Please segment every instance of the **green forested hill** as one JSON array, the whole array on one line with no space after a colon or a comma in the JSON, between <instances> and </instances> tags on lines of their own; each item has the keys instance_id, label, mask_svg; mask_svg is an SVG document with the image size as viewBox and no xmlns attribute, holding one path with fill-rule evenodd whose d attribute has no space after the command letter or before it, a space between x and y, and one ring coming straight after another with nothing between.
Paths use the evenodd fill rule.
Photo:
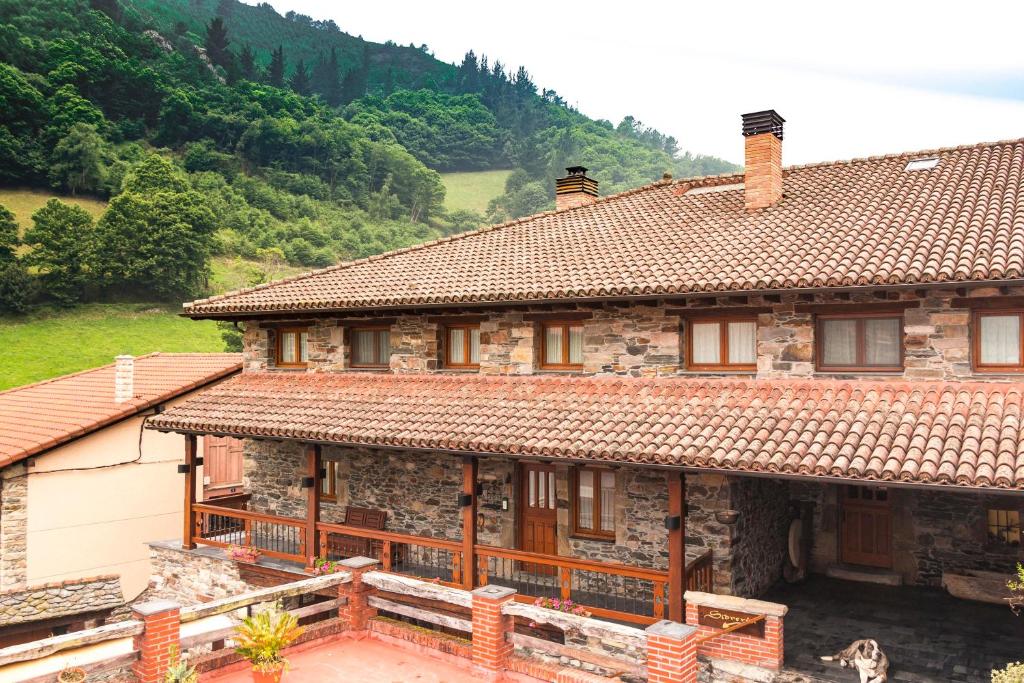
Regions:
<instances>
[{"instance_id":1,"label":"green forested hill","mask_svg":"<svg viewBox=\"0 0 1024 683\"><path fill-rule=\"evenodd\" d=\"M469 52L459 65L442 64L423 47L374 44L346 34L332 23L230 0L0 0L0 186L41 188L108 201L100 217L57 199L38 209L26 229L25 217L0 209L0 309L22 311L39 302L182 300L211 290L210 261L215 256L265 264L250 271L254 282L287 268L324 266L536 211L553 204L553 179L570 163L587 165L607 193L655 180L668 170L680 176L731 170L722 160L679 153L677 141L628 117L618 124L592 120L570 107L552 90L538 88L524 68L512 69ZM507 172L503 193L486 204L485 212L446 207L441 172L499 171Z\"/></svg>"}]
</instances>

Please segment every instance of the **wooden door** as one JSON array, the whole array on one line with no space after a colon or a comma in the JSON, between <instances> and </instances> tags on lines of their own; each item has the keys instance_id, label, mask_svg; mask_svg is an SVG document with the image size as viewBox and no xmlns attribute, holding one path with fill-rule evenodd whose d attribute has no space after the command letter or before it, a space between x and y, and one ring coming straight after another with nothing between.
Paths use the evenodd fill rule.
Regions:
<instances>
[{"instance_id":1,"label":"wooden door","mask_svg":"<svg viewBox=\"0 0 1024 683\"><path fill-rule=\"evenodd\" d=\"M841 548L841 559L842 563L884 568L890 568L892 564L892 525L889 496L887 489L848 485L841 488L842 507Z\"/></svg>"},{"instance_id":2,"label":"wooden door","mask_svg":"<svg viewBox=\"0 0 1024 683\"><path fill-rule=\"evenodd\" d=\"M555 485L555 466L546 464L524 464L522 468L520 502L520 549L524 551L553 555L557 555L557 501ZM538 573L554 573L554 567L531 566L524 569Z\"/></svg>"},{"instance_id":3,"label":"wooden door","mask_svg":"<svg viewBox=\"0 0 1024 683\"><path fill-rule=\"evenodd\" d=\"M243 489L243 440L227 437L204 436L204 499L214 498L242 493Z\"/></svg>"}]
</instances>

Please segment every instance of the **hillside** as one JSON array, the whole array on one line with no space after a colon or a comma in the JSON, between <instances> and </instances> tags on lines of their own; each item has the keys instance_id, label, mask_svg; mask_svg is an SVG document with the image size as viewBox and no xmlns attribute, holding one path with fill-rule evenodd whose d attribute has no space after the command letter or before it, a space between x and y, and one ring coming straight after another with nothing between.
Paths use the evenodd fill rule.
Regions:
<instances>
[{"instance_id":1,"label":"hillside","mask_svg":"<svg viewBox=\"0 0 1024 683\"><path fill-rule=\"evenodd\" d=\"M17 223L22 231L31 225L31 215L44 206L49 199L57 197L67 203L82 207L94 218L100 218L108 203L100 199L86 196L72 197L55 195L52 191L36 188L8 188L0 187L0 206L4 206L14 214Z\"/></svg>"},{"instance_id":2,"label":"hillside","mask_svg":"<svg viewBox=\"0 0 1024 683\"><path fill-rule=\"evenodd\" d=\"M485 213L491 200L503 194L506 182L511 172L507 170L491 170L489 171L463 172L444 173L442 177L446 192L445 199L445 204L449 211L463 210L476 212L480 214Z\"/></svg>"}]
</instances>

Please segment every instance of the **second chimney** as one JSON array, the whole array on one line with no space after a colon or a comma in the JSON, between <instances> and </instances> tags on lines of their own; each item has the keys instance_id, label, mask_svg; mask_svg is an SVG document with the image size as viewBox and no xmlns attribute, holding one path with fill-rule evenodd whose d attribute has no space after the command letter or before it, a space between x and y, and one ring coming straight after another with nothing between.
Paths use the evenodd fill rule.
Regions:
<instances>
[{"instance_id":1,"label":"second chimney","mask_svg":"<svg viewBox=\"0 0 1024 683\"><path fill-rule=\"evenodd\" d=\"M134 396L133 378L134 370L134 357L130 355L120 355L115 358L115 378L114 397L115 403L122 403L131 400Z\"/></svg>"},{"instance_id":2,"label":"second chimney","mask_svg":"<svg viewBox=\"0 0 1024 683\"><path fill-rule=\"evenodd\" d=\"M745 206L748 211L759 210L776 204L782 197L782 144L784 119L773 109L742 115L743 127L743 135L745 139L745 169L744 184Z\"/></svg>"},{"instance_id":3,"label":"second chimney","mask_svg":"<svg viewBox=\"0 0 1024 683\"><path fill-rule=\"evenodd\" d=\"M598 194L598 182L586 175L587 169L581 166L566 167L567 177L556 179L556 211L585 205L596 201Z\"/></svg>"}]
</instances>

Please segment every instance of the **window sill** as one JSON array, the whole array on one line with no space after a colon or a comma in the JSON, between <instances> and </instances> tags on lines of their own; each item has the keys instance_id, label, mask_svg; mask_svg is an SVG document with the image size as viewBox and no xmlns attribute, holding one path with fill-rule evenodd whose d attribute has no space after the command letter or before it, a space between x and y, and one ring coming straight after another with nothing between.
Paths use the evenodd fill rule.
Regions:
<instances>
[{"instance_id":1,"label":"window sill","mask_svg":"<svg viewBox=\"0 0 1024 683\"><path fill-rule=\"evenodd\" d=\"M309 370L308 366L268 366L268 370L277 372L296 373L303 373Z\"/></svg>"},{"instance_id":2,"label":"window sill","mask_svg":"<svg viewBox=\"0 0 1024 683\"><path fill-rule=\"evenodd\" d=\"M815 370L814 376L831 377L849 376L866 377L888 377L901 378L906 370L902 369L884 370L858 370L854 369L848 370Z\"/></svg>"},{"instance_id":3,"label":"window sill","mask_svg":"<svg viewBox=\"0 0 1024 683\"><path fill-rule=\"evenodd\" d=\"M570 535L570 538L577 540L593 541L598 542L615 544L617 539L613 536L604 536L577 532Z\"/></svg>"},{"instance_id":4,"label":"window sill","mask_svg":"<svg viewBox=\"0 0 1024 683\"><path fill-rule=\"evenodd\" d=\"M678 375L693 376L718 376L722 375L735 376L755 376L757 373L756 369L731 370L725 369L682 369L677 372Z\"/></svg>"}]
</instances>

